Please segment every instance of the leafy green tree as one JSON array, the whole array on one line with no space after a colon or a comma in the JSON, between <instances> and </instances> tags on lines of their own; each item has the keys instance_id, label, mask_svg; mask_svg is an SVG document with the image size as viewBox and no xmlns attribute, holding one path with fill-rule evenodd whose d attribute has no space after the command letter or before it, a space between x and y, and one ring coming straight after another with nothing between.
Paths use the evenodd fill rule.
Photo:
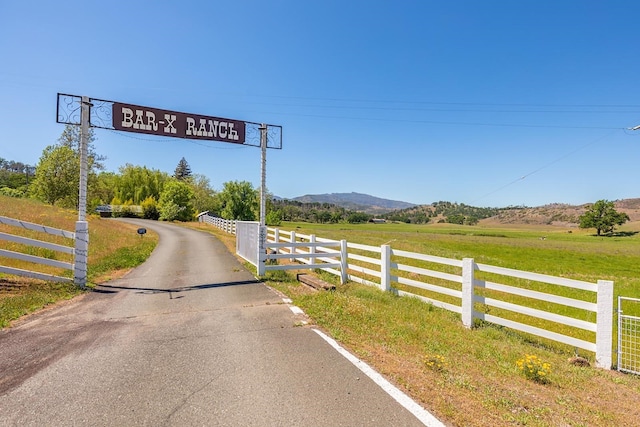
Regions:
<instances>
[{"instance_id":1,"label":"leafy green tree","mask_svg":"<svg viewBox=\"0 0 640 427\"><path fill-rule=\"evenodd\" d=\"M58 145L62 146L66 146L72 149L79 157L80 151L80 126L67 124L61 135L58 139ZM104 161L106 157L97 153L95 147L95 136L93 128L89 128L87 151L88 155L88 163L91 170L104 170Z\"/></svg>"},{"instance_id":2,"label":"leafy green tree","mask_svg":"<svg viewBox=\"0 0 640 427\"><path fill-rule=\"evenodd\" d=\"M271 227L279 226L281 225L282 219L282 215L280 210L272 210L267 213L267 214L265 218L265 222L267 226L273 226Z\"/></svg>"},{"instance_id":3,"label":"leafy green tree","mask_svg":"<svg viewBox=\"0 0 640 427\"><path fill-rule=\"evenodd\" d=\"M232 181L223 183L223 189L218 195L221 205L221 217L225 219L233 220L252 221L256 220L259 207L259 198L258 191L253 188L252 184L246 181Z\"/></svg>"},{"instance_id":4,"label":"leafy green tree","mask_svg":"<svg viewBox=\"0 0 640 427\"><path fill-rule=\"evenodd\" d=\"M97 175L94 183L91 188L88 210L93 211L97 206L102 205L109 204L111 200L115 197L116 184L119 177L113 172L108 172L102 171Z\"/></svg>"},{"instance_id":5,"label":"leafy green tree","mask_svg":"<svg viewBox=\"0 0 640 427\"><path fill-rule=\"evenodd\" d=\"M372 217L372 216L362 212L353 212L347 216L347 222L352 223L365 223L369 221Z\"/></svg>"},{"instance_id":6,"label":"leafy green tree","mask_svg":"<svg viewBox=\"0 0 640 427\"><path fill-rule=\"evenodd\" d=\"M457 224L463 225L465 219L464 215L460 214L453 214L448 216L447 215L446 219L448 223Z\"/></svg>"},{"instance_id":7,"label":"leafy green tree","mask_svg":"<svg viewBox=\"0 0 640 427\"><path fill-rule=\"evenodd\" d=\"M29 184L33 179L35 172L35 167L21 162L7 160L3 158L0 158L0 187L6 187L10 189L18 190L19 193L25 193ZM11 192L14 194L19 194L16 192Z\"/></svg>"},{"instance_id":8,"label":"leafy green tree","mask_svg":"<svg viewBox=\"0 0 640 427\"><path fill-rule=\"evenodd\" d=\"M80 168L80 131L79 126L67 125L59 138L57 144L46 147L36 168L34 180L30 193L36 197L50 204L56 204L66 207L78 207ZM106 158L96 153L93 143L95 138L91 128L88 139L88 169L87 173L88 183L87 193L89 201L97 199L92 193L97 182L97 170L105 168L101 162Z\"/></svg>"},{"instance_id":9,"label":"leafy green tree","mask_svg":"<svg viewBox=\"0 0 640 427\"><path fill-rule=\"evenodd\" d=\"M464 223L467 225L476 225L479 223L479 219L477 217L473 216L468 216L467 218L466 216Z\"/></svg>"},{"instance_id":10,"label":"leafy green tree","mask_svg":"<svg viewBox=\"0 0 640 427\"><path fill-rule=\"evenodd\" d=\"M177 166L174 173L174 178L175 178L179 180L186 180L190 178L192 174L191 168L184 157L182 157Z\"/></svg>"},{"instance_id":11,"label":"leafy green tree","mask_svg":"<svg viewBox=\"0 0 640 427\"><path fill-rule=\"evenodd\" d=\"M149 169L144 166L135 166L131 164L126 164L118 169L120 173L116 179L115 188L115 194L122 200L132 200L134 204L139 204L150 196L159 201L165 183L172 178L165 172L153 169Z\"/></svg>"},{"instance_id":12,"label":"leafy green tree","mask_svg":"<svg viewBox=\"0 0 640 427\"><path fill-rule=\"evenodd\" d=\"M617 212L613 202L605 200L598 200L582 215L579 218L579 228L595 228L599 237L603 233L612 233L617 225L621 225L630 219L626 213L622 212Z\"/></svg>"},{"instance_id":13,"label":"leafy green tree","mask_svg":"<svg viewBox=\"0 0 640 427\"><path fill-rule=\"evenodd\" d=\"M160 219L170 221L176 220L181 221L189 221L193 220L195 212L193 205L193 200L194 196L193 191L187 183L175 179L171 179L164 184L164 188L160 197L158 204L160 215Z\"/></svg>"},{"instance_id":14,"label":"leafy green tree","mask_svg":"<svg viewBox=\"0 0 640 427\"><path fill-rule=\"evenodd\" d=\"M330 212L328 210L324 210L319 212L316 214L317 221L320 223L328 223L330 222L332 217Z\"/></svg>"},{"instance_id":15,"label":"leafy green tree","mask_svg":"<svg viewBox=\"0 0 640 427\"><path fill-rule=\"evenodd\" d=\"M70 147L62 145L52 145L45 148L36 169L35 177L30 189L31 193L37 198L52 205L58 204L64 207L77 207L78 203L78 191L80 167L80 163L76 154Z\"/></svg>"},{"instance_id":16,"label":"leafy green tree","mask_svg":"<svg viewBox=\"0 0 640 427\"><path fill-rule=\"evenodd\" d=\"M196 213L208 211L213 215L219 215L220 209L220 202L216 195L216 191L211 187L209 179L205 176L200 174L193 174L187 182L189 183L194 193L194 206Z\"/></svg>"}]
</instances>

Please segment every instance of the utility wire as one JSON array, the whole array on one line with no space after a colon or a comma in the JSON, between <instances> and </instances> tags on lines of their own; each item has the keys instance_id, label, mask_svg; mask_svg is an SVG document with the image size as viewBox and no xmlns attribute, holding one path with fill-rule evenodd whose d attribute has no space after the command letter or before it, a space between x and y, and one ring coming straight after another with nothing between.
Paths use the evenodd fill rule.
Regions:
<instances>
[{"instance_id":1,"label":"utility wire","mask_svg":"<svg viewBox=\"0 0 640 427\"><path fill-rule=\"evenodd\" d=\"M576 129L592 129L615 130L620 130L622 127L588 126L545 125L521 124L470 122L440 121L430 120L419 120L405 119L383 118L359 117L321 115L311 114L289 113L258 111L246 111L247 113L256 114L267 114L285 116L304 117L330 119L384 122L418 123L423 124L453 125L458 126L478 126L501 127L530 128Z\"/></svg>"},{"instance_id":2,"label":"utility wire","mask_svg":"<svg viewBox=\"0 0 640 427\"><path fill-rule=\"evenodd\" d=\"M563 160L568 157L613 135L613 134L621 129L618 129L614 131L606 134L586 144L581 146L574 150L565 154L546 164L498 188L475 199L470 202L471 205L476 202L486 197L494 194L508 187L521 181L534 174L539 172L544 169Z\"/></svg>"}]
</instances>

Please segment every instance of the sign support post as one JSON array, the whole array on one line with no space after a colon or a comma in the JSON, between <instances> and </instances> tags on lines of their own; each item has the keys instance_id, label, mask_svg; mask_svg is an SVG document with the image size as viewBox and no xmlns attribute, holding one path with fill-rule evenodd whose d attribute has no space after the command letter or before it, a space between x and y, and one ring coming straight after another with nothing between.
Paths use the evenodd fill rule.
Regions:
<instances>
[{"instance_id":1,"label":"sign support post","mask_svg":"<svg viewBox=\"0 0 640 427\"><path fill-rule=\"evenodd\" d=\"M78 220L75 227L74 274L74 283L82 288L86 287L87 275L88 241L88 222L86 221L87 199L88 161L88 144L90 120L90 110L91 104L88 97L82 95L81 100L80 147L79 145L80 157L80 171L79 188L78 211Z\"/></svg>"},{"instance_id":2,"label":"sign support post","mask_svg":"<svg viewBox=\"0 0 640 427\"><path fill-rule=\"evenodd\" d=\"M80 139L80 144L79 148L80 154L80 173L78 211L78 220L83 222L86 218L87 181L88 169L88 140L90 116L90 107L91 105L88 97L83 96L81 100L81 116Z\"/></svg>"},{"instance_id":3,"label":"sign support post","mask_svg":"<svg viewBox=\"0 0 640 427\"><path fill-rule=\"evenodd\" d=\"M258 276L263 276L265 273L266 251L266 240L267 236L266 219L266 199L267 195L266 182L266 163L267 141L267 134L268 128L266 124L261 124L259 128L260 132L261 162L261 178L260 201L259 239L258 246L258 263L257 272Z\"/></svg>"}]
</instances>

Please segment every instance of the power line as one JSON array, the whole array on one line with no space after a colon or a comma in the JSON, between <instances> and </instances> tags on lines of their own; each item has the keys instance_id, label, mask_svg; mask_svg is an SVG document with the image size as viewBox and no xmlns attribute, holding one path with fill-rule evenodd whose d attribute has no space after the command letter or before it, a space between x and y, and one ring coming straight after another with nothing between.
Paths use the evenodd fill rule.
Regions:
<instances>
[{"instance_id":1,"label":"power line","mask_svg":"<svg viewBox=\"0 0 640 427\"><path fill-rule=\"evenodd\" d=\"M486 197L494 194L516 183L517 183L538 172L584 149L611 136L621 129L618 129L581 146L574 150L565 154L546 164L504 185L471 201L470 204L472 204Z\"/></svg>"},{"instance_id":2,"label":"power line","mask_svg":"<svg viewBox=\"0 0 640 427\"><path fill-rule=\"evenodd\" d=\"M380 100L372 99L362 99L310 97L294 96L272 95L249 95L249 96L265 98L288 99L318 101L347 102L380 103L419 105L444 105L453 106L457 105L464 106L487 106L494 107L498 106L505 107L543 107L566 108L633 108L640 109L640 104L560 104L538 103L493 103L471 102L427 101ZM242 95L247 96L247 94Z\"/></svg>"},{"instance_id":3,"label":"power line","mask_svg":"<svg viewBox=\"0 0 640 427\"><path fill-rule=\"evenodd\" d=\"M479 126L502 127L531 128L571 129L591 129L614 130L619 130L623 127L587 126L548 125L521 124L470 122L442 121L431 120L383 118L360 117L338 116L310 114L271 112L263 111L246 111L247 113L258 114L268 114L284 116L319 118L328 119L353 120L383 122L396 122L407 123L430 124L446 125L465 126Z\"/></svg>"}]
</instances>

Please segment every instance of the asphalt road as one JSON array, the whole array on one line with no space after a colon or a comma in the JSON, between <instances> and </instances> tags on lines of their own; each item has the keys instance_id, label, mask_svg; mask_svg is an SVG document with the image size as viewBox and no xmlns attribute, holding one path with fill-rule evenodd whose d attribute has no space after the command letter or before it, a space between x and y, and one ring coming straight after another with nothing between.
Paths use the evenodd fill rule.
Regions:
<instances>
[{"instance_id":1,"label":"asphalt road","mask_svg":"<svg viewBox=\"0 0 640 427\"><path fill-rule=\"evenodd\" d=\"M304 315L294 314L277 293L258 281L212 235L164 223L132 221L160 233L160 243L147 262L123 278L105 284L96 291L30 317L12 328L0 331L0 426L416 426L424 424L399 404L344 357L327 344L311 327L299 325Z\"/></svg>"}]
</instances>

